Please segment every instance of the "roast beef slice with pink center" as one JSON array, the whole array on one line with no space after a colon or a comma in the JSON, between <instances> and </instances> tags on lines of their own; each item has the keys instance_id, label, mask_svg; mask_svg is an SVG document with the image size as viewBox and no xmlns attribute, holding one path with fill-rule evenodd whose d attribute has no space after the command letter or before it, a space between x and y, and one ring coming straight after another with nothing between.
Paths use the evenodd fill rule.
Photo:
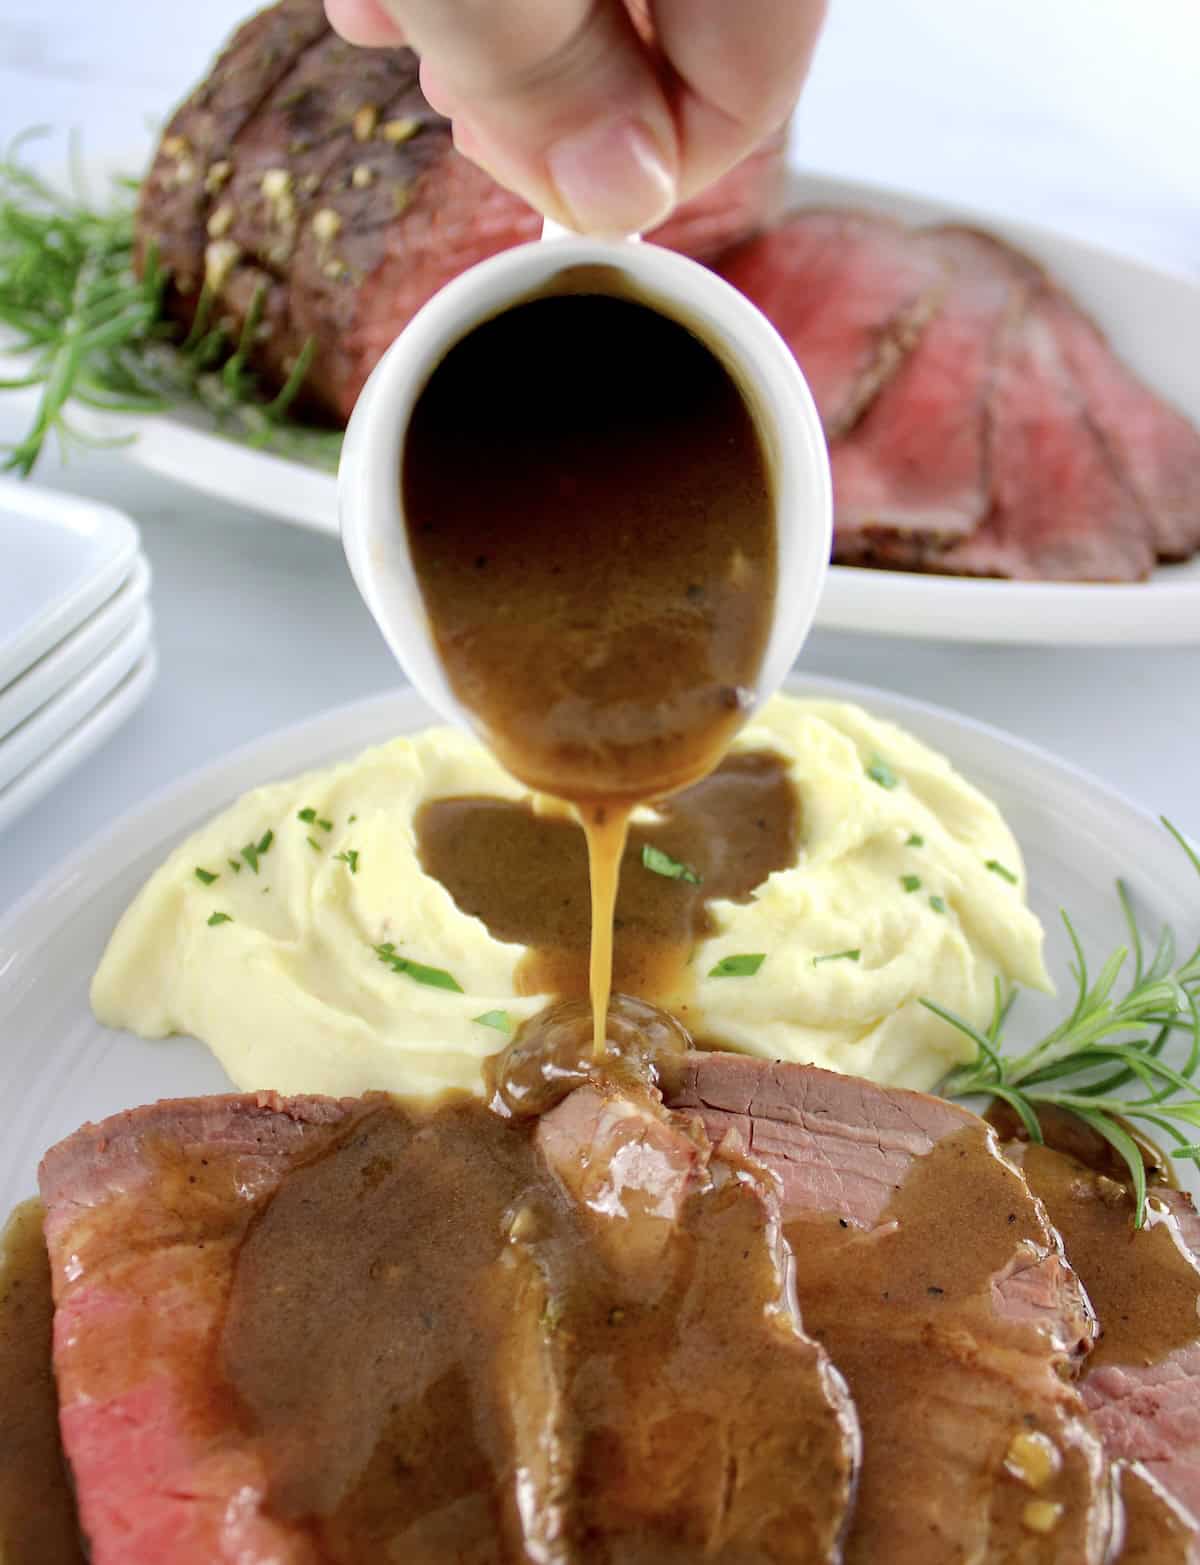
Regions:
<instances>
[{"instance_id":1,"label":"roast beef slice with pink center","mask_svg":"<svg viewBox=\"0 0 1200 1565\"><path fill-rule=\"evenodd\" d=\"M1111 443L1102 437L1091 415L1088 395L1065 354L1060 322L1071 317L1038 269L1017 251L971 230L948 228L913 237L934 246L954 269L952 291L898 371L852 430L832 447L836 521L835 557L841 561L1026 579L1120 581L1142 579L1154 565L1154 532L1149 511Z\"/></svg>"},{"instance_id":2,"label":"roast beef slice with pink center","mask_svg":"<svg viewBox=\"0 0 1200 1565\"><path fill-rule=\"evenodd\" d=\"M987 515L992 501L987 419L1005 330L1020 318L1039 275L1005 247L966 229L908 234L909 245L937 257L952 275L950 289L914 347L853 429L831 445L836 524L835 558L848 563L920 564L924 556L972 533Z\"/></svg>"},{"instance_id":3,"label":"roast beef slice with pink center","mask_svg":"<svg viewBox=\"0 0 1200 1565\"><path fill-rule=\"evenodd\" d=\"M1064 356L1056 324L1056 307L1050 295L1039 291L1018 320L1006 328L990 400L987 429L990 508L987 517L972 535L944 551L938 567L955 573L1034 580L1126 582L1144 579L1155 565L1153 527L1143 505L1088 416L1085 400Z\"/></svg>"},{"instance_id":4,"label":"roast beef slice with pink center","mask_svg":"<svg viewBox=\"0 0 1200 1565\"><path fill-rule=\"evenodd\" d=\"M828 436L832 437L849 427L898 368L943 299L948 273L936 250L915 240L913 234L894 221L858 211L808 210L796 214L723 256L717 266L722 275L761 309L791 348L811 389Z\"/></svg>"},{"instance_id":5,"label":"roast beef slice with pink center","mask_svg":"<svg viewBox=\"0 0 1200 1565\"><path fill-rule=\"evenodd\" d=\"M338 39L325 21L322 0L280 0L239 29L204 81L171 118L142 188L137 236L143 264L152 247L173 278L171 306L184 322L192 322L206 278L213 294L210 323L223 322L231 341L239 334L255 301L262 316L249 352L267 390L283 384L307 342L315 352L304 381L303 406L343 423L376 360L422 304L449 279L476 262L540 233L541 217L454 151L448 122L433 111L419 90L416 55L405 49L363 50ZM773 210L782 167L783 133L671 217L654 238L701 259L711 258L761 227Z\"/></svg>"},{"instance_id":6,"label":"roast beef slice with pink center","mask_svg":"<svg viewBox=\"0 0 1200 1565\"><path fill-rule=\"evenodd\" d=\"M1002 1158L991 1128L957 1104L815 1069L726 1055L695 1054L668 1102L699 1114L712 1139L732 1136L779 1177L786 1231L795 1254L797 1297L807 1326L846 1377L863 1427L864 1457L859 1497L845 1557L852 1562L1022 1561L1105 1561L1115 1538L1111 1475L1081 1398L1066 1377L1091 1342L1094 1325L1086 1297L1063 1257L1058 1238L1018 1170ZM1060 1465L1052 1479L1035 1489L1020 1454L1028 1437L1052 1446ZM1044 1535L1025 1525L1026 1505L1037 1498L1062 1507L1053 1529Z\"/></svg>"},{"instance_id":7,"label":"roast beef slice with pink center","mask_svg":"<svg viewBox=\"0 0 1200 1565\"><path fill-rule=\"evenodd\" d=\"M63 1442L75 1479L81 1522L95 1565L156 1565L163 1560L252 1565L309 1565L318 1559L310 1541L266 1514L267 1475L260 1451L240 1434L215 1388L215 1345L225 1311L235 1255L249 1221L300 1157L329 1142L360 1106L321 1099L282 1099L266 1095L165 1102L86 1127L47 1153L40 1176L55 1294L54 1355Z\"/></svg>"},{"instance_id":8,"label":"roast beef slice with pink center","mask_svg":"<svg viewBox=\"0 0 1200 1565\"><path fill-rule=\"evenodd\" d=\"M1154 545L1161 561L1188 560L1200 547L1200 432L1184 416L1148 388L1118 358L1096 325L1060 291L1046 299L1046 312L1087 409L1088 418L1108 448L1127 483L1133 488L1150 519Z\"/></svg>"}]
</instances>

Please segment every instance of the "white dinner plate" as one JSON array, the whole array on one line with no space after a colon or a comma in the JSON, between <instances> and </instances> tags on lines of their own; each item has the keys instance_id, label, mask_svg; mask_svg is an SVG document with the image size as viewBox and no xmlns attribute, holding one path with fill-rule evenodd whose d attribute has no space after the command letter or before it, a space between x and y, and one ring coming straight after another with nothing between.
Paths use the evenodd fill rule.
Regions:
<instances>
[{"instance_id":1,"label":"white dinner plate","mask_svg":"<svg viewBox=\"0 0 1200 1565\"><path fill-rule=\"evenodd\" d=\"M0 690L0 741L86 670L130 627L146 597L151 581L150 567L144 556L137 554L129 575L113 595L80 625L14 681Z\"/></svg>"},{"instance_id":2,"label":"white dinner plate","mask_svg":"<svg viewBox=\"0 0 1200 1565\"><path fill-rule=\"evenodd\" d=\"M230 1090L226 1076L204 1047L190 1038L151 1042L97 1025L88 1008L89 981L114 924L142 883L182 838L251 787L328 764L431 721L431 712L412 691L405 690L352 704L259 740L177 784L112 826L45 879L0 922L0 1100L10 1106L8 1130L0 1147L0 1214L33 1190L37 1163L45 1149L84 1122L161 1097ZM1067 907L1097 964L1122 942L1123 928L1113 889L1117 876L1126 878L1149 932L1170 921L1182 941L1200 938L1200 879L1155 819L1084 773L995 730L934 707L866 688L829 680L799 679L789 685L793 693L859 701L877 715L896 721L941 751L998 803L1023 846L1033 906L1047 924L1049 970L1065 979L1068 949L1056 910ZM1023 1039L1061 1014L1062 998L1023 995L1013 1015L1013 1038Z\"/></svg>"},{"instance_id":3,"label":"white dinner plate","mask_svg":"<svg viewBox=\"0 0 1200 1565\"><path fill-rule=\"evenodd\" d=\"M79 625L116 591L130 570L139 543L134 523L115 508L7 479L0 479L0 690L14 680Z\"/></svg>"},{"instance_id":4,"label":"white dinner plate","mask_svg":"<svg viewBox=\"0 0 1200 1565\"><path fill-rule=\"evenodd\" d=\"M818 625L867 633L1006 643L1160 645L1200 643L1200 557L1187 564L1160 567L1147 583L1120 586L1006 582L833 566L817 615ZM1043 262L1105 329L1118 353L1150 384L1200 425L1200 284L1049 229L906 192L792 170L788 204L853 206L882 211L910 223L965 222L980 226L1022 248ZM337 532L336 483L331 473L238 444L174 415L113 422L80 409L80 420L100 435L137 428L137 439L123 449L131 459L159 474L277 521L327 533Z\"/></svg>"},{"instance_id":5,"label":"white dinner plate","mask_svg":"<svg viewBox=\"0 0 1200 1565\"><path fill-rule=\"evenodd\" d=\"M149 692L157 671L157 659L153 647L148 647L116 687L37 761L0 792L0 833L36 803L55 785L81 764L137 710ZM3 962L0 958L0 987L5 983ZM3 1040L0 1048L7 1048L11 1040Z\"/></svg>"},{"instance_id":6,"label":"white dinner plate","mask_svg":"<svg viewBox=\"0 0 1200 1565\"><path fill-rule=\"evenodd\" d=\"M0 795L30 767L42 758L72 730L102 703L131 670L149 645L152 623L149 607L142 603L131 622L108 648L82 673L0 741Z\"/></svg>"}]
</instances>

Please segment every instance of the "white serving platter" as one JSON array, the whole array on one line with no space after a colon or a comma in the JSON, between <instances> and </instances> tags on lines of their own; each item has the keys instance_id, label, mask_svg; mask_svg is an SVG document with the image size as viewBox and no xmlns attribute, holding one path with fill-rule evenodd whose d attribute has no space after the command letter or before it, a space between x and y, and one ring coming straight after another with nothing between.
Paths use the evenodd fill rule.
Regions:
<instances>
[{"instance_id":1,"label":"white serving platter","mask_svg":"<svg viewBox=\"0 0 1200 1565\"><path fill-rule=\"evenodd\" d=\"M1111 586L972 580L834 566L816 616L818 626L871 634L1029 645L1200 645L1200 560L1160 568L1147 583ZM1200 425L1200 284L1054 230L903 191L793 170L789 175L788 205L859 207L882 211L908 223L965 222L988 230L1038 257L1098 321L1121 356L1151 385ZM337 533L336 481L329 472L234 442L177 415L115 420L81 411L77 421L99 435L136 431L137 438L123 448L129 459L162 476L252 511L261 518L330 534Z\"/></svg>"},{"instance_id":2,"label":"white serving platter","mask_svg":"<svg viewBox=\"0 0 1200 1565\"><path fill-rule=\"evenodd\" d=\"M87 1004L90 979L115 922L144 881L179 841L249 788L349 757L365 747L425 726L433 715L412 691L405 690L340 708L259 740L173 786L119 820L54 871L0 922L0 1100L12 1106L9 1127L0 1149L0 1214L34 1190L37 1163L47 1147L88 1121L158 1098L230 1090L223 1071L201 1043L183 1038L151 1042L98 1025ZM1148 935L1168 921L1189 948L1200 936L1200 878L1156 819L1093 778L1021 741L945 710L867 688L829 680L798 679L788 685L794 694L853 700L903 726L939 750L999 804L1023 847L1032 905L1046 924L1048 968L1065 983L1070 950L1057 911L1066 906L1097 965L1124 940L1124 928L1113 887L1118 876L1126 879ZM1015 1044L1062 1015L1063 997L1022 995L1011 1023ZM1186 1164L1182 1169L1193 1191L1198 1184Z\"/></svg>"}]
</instances>

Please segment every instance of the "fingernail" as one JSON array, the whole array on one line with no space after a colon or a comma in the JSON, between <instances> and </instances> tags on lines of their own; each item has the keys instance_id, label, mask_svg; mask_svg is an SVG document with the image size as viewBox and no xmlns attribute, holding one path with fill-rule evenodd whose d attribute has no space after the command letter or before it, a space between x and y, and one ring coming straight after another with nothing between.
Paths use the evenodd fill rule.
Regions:
<instances>
[{"instance_id":1,"label":"fingernail","mask_svg":"<svg viewBox=\"0 0 1200 1565\"><path fill-rule=\"evenodd\" d=\"M572 226L580 231L605 236L622 236L647 230L665 219L675 202L675 178L645 127L632 119L607 122L557 142L546 157L550 177Z\"/></svg>"}]
</instances>

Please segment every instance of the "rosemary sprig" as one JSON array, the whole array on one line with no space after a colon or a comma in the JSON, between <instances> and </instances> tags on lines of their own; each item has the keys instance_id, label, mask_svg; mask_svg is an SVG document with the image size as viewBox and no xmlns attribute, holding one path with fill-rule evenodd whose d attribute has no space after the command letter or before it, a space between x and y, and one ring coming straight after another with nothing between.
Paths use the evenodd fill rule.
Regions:
<instances>
[{"instance_id":1,"label":"rosemary sprig","mask_svg":"<svg viewBox=\"0 0 1200 1565\"><path fill-rule=\"evenodd\" d=\"M1178 961L1174 932L1164 926L1149 957L1125 884L1118 881L1117 890L1130 941L1112 953L1092 980L1080 939L1068 914L1061 914L1074 950L1075 1000L1070 1014L1026 1052L1016 1055L1003 1053L1003 1035L1015 997L997 981L994 1011L986 1032L930 999L921 1002L976 1043L976 1058L952 1072L941 1088L948 1097L992 1096L1010 1105L1034 1141L1043 1141L1037 1109L1046 1104L1073 1114L1109 1143L1127 1164L1136 1197L1136 1224L1144 1223L1146 1184L1144 1160L1125 1123L1142 1123L1169 1140L1171 1155L1200 1163L1200 1147L1193 1134L1200 1125L1200 1088L1195 1080L1200 1061L1200 943L1184 961ZM1188 1054L1181 1064L1171 1065L1161 1055L1175 1032L1183 1034ZM1177 827L1163 821L1200 876L1200 859ZM1132 957L1132 971L1123 994L1116 989Z\"/></svg>"},{"instance_id":2,"label":"rosemary sprig","mask_svg":"<svg viewBox=\"0 0 1200 1565\"><path fill-rule=\"evenodd\" d=\"M27 359L19 377L0 381L0 390L41 388L37 406L28 434L9 450L4 468L29 475L52 433L63 446L123 444L132 436L96 437L78 428L68 415L71 403L110 414L142 414L191 408L228 435L324 467L336 466L341 434L288 422L287 416L311 364L313 343L306 343L286 384L273 399L264 396L246 362L264 301L257 296L236 343L212 317L213 298L202 291L192 327L185 336L163 311L168 277L155 255L147 255L140 278L133 269L136 182L116 180L110 205L99 207L80 191L64 193L39 177L21 158L21 147L29 135L18 139L0 160L0 328L5 332L5 350Z\"/></svg>"}]
</instances>

